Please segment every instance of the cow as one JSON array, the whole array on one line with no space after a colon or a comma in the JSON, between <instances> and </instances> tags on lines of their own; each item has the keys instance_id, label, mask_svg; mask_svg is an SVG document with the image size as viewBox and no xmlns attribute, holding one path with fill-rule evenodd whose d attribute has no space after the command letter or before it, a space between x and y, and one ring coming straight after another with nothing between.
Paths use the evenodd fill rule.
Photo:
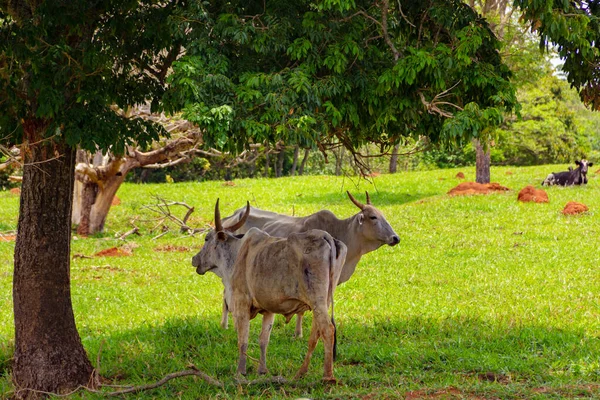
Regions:
<instances>
[{"instance_id":1,"label":"cow","mask_svg":"<svg viewBox=\"0 0 600 400\"><path fill-rule=\"evenodd\" d=\"M239 357L237 375L246 375L246 363L250 320L260 313L263 317L259 341L260 347L259 374L267 374L266 353L275 313L284 315L288 322L294 314L312 310L314 317L306 357L294 379L300 378L307 372L311 357L319 338L323 339L325 352L323 380L335 381L333 373L334 341L335 328L333 324L333 297L346 257L347 247L323 230L312 229L301 233L292 233L286 238L273 237L255 227L242 234L234 235L231 231L246 220L251 209L248 202L245 213L237 224L229 228L222 228L218 199L215 208L215 229L207 234L203 248L192 258L192 264L201 276L210 270L220 276L224 284L226 301L233 315L238 336ZM331 320L327 313L331 303Z\"/></svg>"},{"instance_id":2,"label":"cow","mask_svg":"<svg viewBox=\"0 0 600 400\"><path fill-rule=\"evenodd\" d=\"M251 208L245 224L238 228L236 232L243 233L255 226L273 236L286 237L292 233L304 232L310 229L322 229L344 243L348 249L346 260L338 284L343 283L350 279L361 257L366 254L377 249L383 245L395 246L400 242L399 237L384 217L383 213L372 205L368 192L366 192L366 204L362 204L347 190L347 195L354 205L358 207L360 211L351 217L343 220L338 219L331 211L323 210L305 217L293 217L255 208ZM246 210L242 208L235 211L233 215L223 220L224 226L237 225ZM295 336L302 337L302 313L299 312L295 330ZM227 328L227 304L224 303L221 324L223 328Z\"/></svg>"},{"instance_id":3,"label":"cow","mask_svg":"<svg viewBox=\"0 0 600 400\"><path fill-rule=\"evenodd\" d=\"M593 164L584 159L575 161L577 168L574 169L570 166L568 171L558 172L559 173L554 172L548 175L541 185L551 186L556 185L566 186L588 184L587 176L588 168L594 165Z\"/></svg>"}]
</instances>

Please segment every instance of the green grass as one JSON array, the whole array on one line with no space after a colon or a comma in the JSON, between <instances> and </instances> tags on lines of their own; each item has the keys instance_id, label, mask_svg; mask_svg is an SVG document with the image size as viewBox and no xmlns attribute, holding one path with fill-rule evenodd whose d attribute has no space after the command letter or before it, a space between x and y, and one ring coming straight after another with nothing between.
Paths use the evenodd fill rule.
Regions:
<instances>
[{"instance_id":1,"label":"green grass","mask_svg":"<svg viewBox=\"0 0 600 400\"><path fill-rule=\"evenodd\" d=\"M134 398L233 398L262 396L268 398L403 398L409 391L424 395L442 390L450 398L546 398L591 398L600 395L600 257L597 239L600 233L600 179L591 173L587 187L548 187L550 204L524 204L516 201L518 190L530 183L538 186L548 172L567 168L563 165L525 168L492 168L492 178L513 191L485 196L449 197L445 193L457 184L456 169L381 175L371 183L348 178L323 176L274 179L240 180L231 188L218 182L141 185L126 184L117 192L123 203L111 210L104 236L72 241L72 253L91 256L102 249L122 244L114 236L130 229L129 220L138 215L142 236L130 236L127 241L138 245L130 258L73 258L71 266L73 302L79 333L94 365L100 352L100 374L120 384L146 384L192 364L225 383L225 389L214 388L195 378L181 378ZM237 385L234 380L237 357L235 329L223 330L219 327L222 285L215 275L198 276L189 262L204 240L200 237L189 237L173 233L152 241L150 214L141 206L154 203L153 194L196 206L189 225L202 226L211 221L215 198L220 197L223 216L251 201L253 205L283 213L305 215L327 207L341 217L352 216L357 210L344 194L347 189L364 202L364 190L368 190L374 204L381 209L402 240L397 247L384 247L363 257L353 278L336 290L336 317L340 341L335 373L341 384L334 386L322 384L322 345L318 346L307 378L285 384ZM14 343L11 289L13 243L0 243L0 397L12 394L9 365ZM271 336L268 364L271 374L292 378L305 354L307 341L292 338L293 326L278 318ZM16 229L18 197L0 191L0 231ZM567 217L559 211L571 200L585 203L591 210L583 216ZM259 317L252 323L249 354L258 359ZM188 252L158 252L153 249L168 244L190 248ZM256 364L250 363L249 379L256 379ZM463 168L469 181L475 177L473 168ZM309 331L310 316L305 320L305 332Z\"/></svg>"}]
</instances>

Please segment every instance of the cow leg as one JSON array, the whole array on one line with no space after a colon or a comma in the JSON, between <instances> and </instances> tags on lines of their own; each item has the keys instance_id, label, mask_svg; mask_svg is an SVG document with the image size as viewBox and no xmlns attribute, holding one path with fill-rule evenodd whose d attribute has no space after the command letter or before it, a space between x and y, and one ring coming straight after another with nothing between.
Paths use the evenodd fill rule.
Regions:
<instances>
[{"instance_id":1,"label":"cow leg","mask_svg":"<svg viewBox=\"0 0 600 400\"><path fill-rule=\"evenodd\" d=\"M297 338L302 338L303 334L303 329L302 325L303 321L303 316L304 312L301 312L296 315L297 318L296 323L295 331L294 336Z\"/></svg>"},{"instance_id":2,"label":"cow leg","mask_svg":"<svg viewBox=\"0 0 600 400\"><path fill-rule=\"evenodd\" d=\"M242 315L234 315L235 328L236 328L238 336L238 346L239 358L237 372L238 375L246 375L246 364L248 343L249 329L249 314L244 314Z\"/></svg>"},{"instance_id":3,"label":"cow leg","mask_svg":"<svg viewBox=\"0 0 600 400\"><path fill-rule=\"evenodd\" d=\"M223 306L221 323L221 327L224 329L228 329L228 307L227 302L225 296L225 292L223 295Z\"/></svg>"},{"instance_id":4,"label":"cow leg","mask_svg":"<svg viewBox=\"0 0 600 400\"><path fill-rule=\"evenodd\" d=\"M324 347L324 373L323 380L326 381L335 382L336 380L333 373L335 327L328 315L326 308L322 311L318 313L315 309L315 318L317 321L320 335L323 339Z\"/></svg>"},{"instance_id":5,"label":"cow leg","mask_svg":"<svg viewBox=\"0 0 600 400\"><path fill-rule=\"evenodd\" d=\"M271 313L263 313L262 328L260 335L259 341L260 347L260 358L258 370L258 374L266 374L268 371L266 365L266 356L270 335L272 328L275 314Z\"/></svg>"},{"instance_id":6,"label":"cow leg","mask_svg":"<svg viewBox=\"0 0 600 400\"><path fill-rule=\"evenodd\" d=\"M294 379L300 379L308 370L311 358L318 341L320 335L316 318L313 318L313 322L311 328L311 332L309 337L308 346L308 350L302 365L301 366Z\"/></svg>"}]
</instances>

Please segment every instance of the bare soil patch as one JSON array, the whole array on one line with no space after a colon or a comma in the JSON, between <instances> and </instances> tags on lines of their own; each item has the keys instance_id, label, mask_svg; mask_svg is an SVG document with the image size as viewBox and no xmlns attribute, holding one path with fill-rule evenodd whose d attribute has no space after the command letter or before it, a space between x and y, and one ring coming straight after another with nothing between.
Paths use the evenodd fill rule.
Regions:
<instances>
[{"instance_id":1,"label":"bare soil patch","mask_svg":"<svg viewBox=\"0 0 600 400\"><path fill-rule=\"evenodd\" d=\"M518 201L525 202L548 203L549 199L547 193L541 189L536 189L533 185L528 185L519 192L518 197Z\"/></svg>"},{"instance_id":2,"label":"bare soil patch","mask_svg":"<svg viewBox=\"0 0 600 400\"><path fill-rule=\"evenodd\" d=\"M232 181L227 181L223 183L222 186L236 186L236 184Z\"/></svg>"},{"instance_id":3,"label":"bare soil patch","mask_svg":"<svg viewBox=\"0 0 600 400\"><path fill-rule=\"evenodd\" d=\"M461 391L462 390L452 387L434 391L420 390L408 392L405 395L404 400L430 399L459 399L482 400L486 398L479 396Z\"/></svg>"},{"instance_id":4,"label":"bare soil patch","mask_svg":"<svg viewBox=\"0 0 600 400\"><path fill-rule=\"evenodd\" d=\"M190 251L190 248L185 246L164 245L163 246L159 246L155 248L154 247L154 251L159 252L186 252Z\"/></svg>"},{"instance_id":5,"label":"bare soil patch","mask_svg":"<svg viewBox=\"0 0 600 400\"><path fill-rule=\"evenodd\" d=\"M0 234L0 242L10 242L15 240L16 239L16 235L11 234L9 235L4 235Z\"/></svg>"},{"instance_id":6,"label":"bare soil patch","mask_svg":"<svg viewBox=\"0 0 600 400\"><path fill-rule=\"evenodd\" d=\"M487 184L482 184L475 182L463 182L448 192L448 195L453 196L464 195L483 194L487 194L500 191L509 191L510 189L506 187L502 186L498 183L494 182Z\"/></svg>"},{"instance_id":7,"label":"bare soil patch","mask_svg":"<svg viewBox=\"0 0 600 400\"><path fill-rule=\"evenodd\" d=\"M589 209L585 204L577 202L571 201L567 203L562 211L563 215L575 215L587 212Z\"/></svg>"},{"instance_id":8,"label":"bare soil patch","mask_svg":"<svg viewBox=\"0 0 600 400\"><path fill-rule=\"evenodd\" d=\"M113 247L112 248L106 249L103 250L95 254L96 257L118 257L131 256L132 254L131 250L121 248Z\"/></svg>"},{"instance_id":9,"label":"bare soil patch","mask_svg":"<svg viewBox=\"0 0 600 400\"><path fill-rule=\"evenodd\" d=\"M21 189L19 188L13 188L8 191L11 193L11 194L19 196L21 192Z\"/></svg>"},{"instance_id":10,"label":"bare soil patch","mask_svg":"<svg viewBox=\"0 0 600 400\"><path fill-rule=\"evenodd\" d=\"M505 174L508 175L513 175L513 172L511 171L506 171Z\"/></svg>"},{"instance_id":11,"label":"bare soil patch","mask_svg":"<svg viewBox=\"0 0 600 400\"><path fill-rule=\"evenodd\" d=\"M465 176L463 172L459 172L456 174L456 178L459 179L465 179Z\"/></svg>"},{"instance_id":12,"label":"bare soil patch","mask_svg":"<svg viewBox=\"0 0 600 400\"><path fill-rule=\"evenodd\" d=\"M112 200L111 202L111 206L117 206L121 204L121 200L115 195Z\"/></svg>"}]
</instances>

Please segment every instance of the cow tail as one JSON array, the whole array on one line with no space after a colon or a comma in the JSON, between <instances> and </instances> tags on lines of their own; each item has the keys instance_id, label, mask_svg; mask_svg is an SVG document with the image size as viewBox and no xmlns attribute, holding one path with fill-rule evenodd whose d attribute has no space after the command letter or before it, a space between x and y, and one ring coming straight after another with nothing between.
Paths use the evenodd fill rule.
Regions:
<instances>
[{"instance_id":1,"label":"cow tail","mask_svg":"<svg viewBox=\"0 0 600 400\"><path fill-rule=\"evenodd\" d=\"M333 359L335 361L337 357L337 329L334 316L334 301L333 297L335 272L335 268L337 257L337 250L335 242L332 237L328 235L324 239L329 243L331 250L330 252L329 273L328 300L331 304L331 321L333 325L334 329Z\"/></svg>"}]
</instances>

